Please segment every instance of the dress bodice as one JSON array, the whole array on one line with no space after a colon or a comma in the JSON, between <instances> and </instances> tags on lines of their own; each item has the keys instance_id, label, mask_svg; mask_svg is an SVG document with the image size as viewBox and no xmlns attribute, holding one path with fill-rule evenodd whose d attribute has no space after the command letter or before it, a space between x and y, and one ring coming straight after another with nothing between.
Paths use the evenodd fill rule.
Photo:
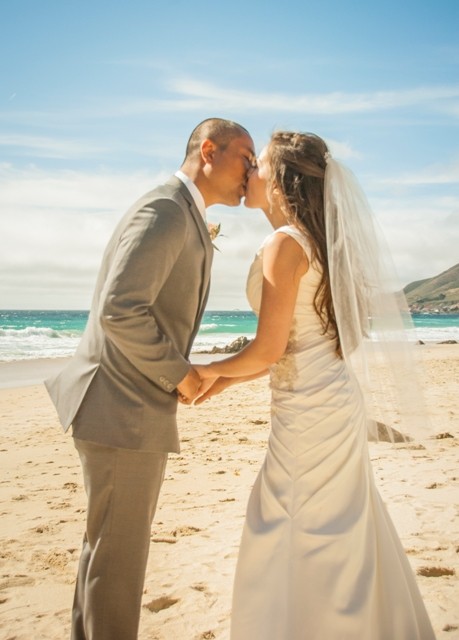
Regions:
<instances>
[{"instance_id":1,"label":"dress bodice","mask_svg":"<svg viewBox=\"0 0 459 640\"><path fill-rule=\"evenodd\" d=\"M267 237L259 249L251 266L248 277L246 291L248 300L254 312L258 315L260 309L263 279L263 254L264 248L273 235L277 233L284 233L295 239L303 249L309 261L309 268L306 274L302 277L299 288L297 300L294 313L294 319L297 320L307 315L312 311L316 317L317 314L314 309L314 296L321 279L321 270L312 259L312 253L310 245L306 237L295 227L291 225L286 225L277 229ZM301 323L304 324L303 329L307 328L305 323ZM310 325L308 329L313 329Z\"/></svg>"},{"instance_id":2,"label":"dress bodice","mask_svg":"<svg viewBox=\"0 0 459 640\"><path fill-rule=\"evenodd\" d=\"M258 251L249 271L246 290L248 301L255 314L259 313L261 302L263 279L263 252L267 242L275 233L284 233L295 239L303 249L309 261L309 266L308 270L301 279L294 311L287 349L284 355L276 364L271 367L271 385L289 388L294 384L296 374L295 357L313 355L313 351L319 348L330 353L334 353L334 343L328 335L324 335L321 323L314 306L314 297L320 282L322 273L319 265L313 259L310 245L306 237L295 227L291 225L279 227L267 237Z\"/></svg>"}]
</instances>

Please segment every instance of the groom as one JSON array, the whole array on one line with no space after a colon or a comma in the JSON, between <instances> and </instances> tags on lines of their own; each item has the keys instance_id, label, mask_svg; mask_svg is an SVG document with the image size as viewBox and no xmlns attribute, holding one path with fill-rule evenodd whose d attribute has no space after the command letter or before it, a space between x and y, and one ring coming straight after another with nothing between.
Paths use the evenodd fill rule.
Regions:
<instances>
[{"instance_id":1,"label":"groom","mask_svg":"<svg viewBox=\"0 0 459 640\"><path fill-rule=\"evenodd\" d=\"M253 142L245 127L230 121L212 117L200 123L190 135L182 168L169 181L140 198L119 223L105 251L85 332L73 358L60 374L45 383L66 431L72 423L74 441L80 457L88 500L86 529L77 580L72 618L72 640L136 640L152 523L169 453L180 451L176 422L177 394L184 400L195 397L201 380L188 361L191 346L198 329L207 299L213 250L205 219L206 207L218 203L236 207L244 196L247 178L255 156Z\"/></svg>"}]
</instances>

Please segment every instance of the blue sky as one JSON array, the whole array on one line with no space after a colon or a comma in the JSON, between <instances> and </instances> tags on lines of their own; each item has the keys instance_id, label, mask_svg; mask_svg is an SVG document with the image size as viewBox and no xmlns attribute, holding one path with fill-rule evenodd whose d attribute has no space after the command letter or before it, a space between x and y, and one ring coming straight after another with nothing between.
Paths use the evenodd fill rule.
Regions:
<instances>
[{"instance_id":1,"label":"blue sky","mask_svg":"<svg viewBox=\"0 0 459 640\"><path fill-rule=\"evenodd\" d=\"M360 2L332 0L292 2L155 2L151 0L70 2L19 0L1 4L0 26L0 306L4 308L88 308L102 251L117 220L134 200L175 171L181 163L188 134L199 121L212 115L235 119L249 129L260 151L274 129L283 128L315 132L327 139L335 156L346 162L360 178L388 240L402 284L439 273L459 261L459 3L455 0ZM252 256L270 228L260 212L216 206L208 210L208 220L222 223L222 234L215 258L209 309L245 308L245 278Z\"/></svg>"}]
</instances>

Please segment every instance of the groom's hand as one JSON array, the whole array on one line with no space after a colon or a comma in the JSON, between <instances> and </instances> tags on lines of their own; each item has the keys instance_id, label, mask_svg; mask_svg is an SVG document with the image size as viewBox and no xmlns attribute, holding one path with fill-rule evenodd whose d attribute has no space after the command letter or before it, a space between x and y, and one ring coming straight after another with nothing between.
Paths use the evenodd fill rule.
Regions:
<instances>
[{"instance_id":1,"label":"groom's hand","mask_svg":"<svg viewBox=\"0 0 459 640\"><path fill-rule=\"evenodd\" d=\"M199 397L196 399L194 404L198 405L209 399L213 396L219 394L235 382L235 379L219 377L215 379L208 379L204 381L199 391ZM206 385L207 388L204 387L205 383L210 383Z\"/></svg>"},{"instance_id":2,"label":"groom's hand","mask_svg":"<svg viewBox=\"0 0 459 640\"><path fill-rule=\"evenodd\" d=\"M183 380L178 384L176 389L178 397L180 401L185 404L190 404L198 394L201 384L201 379L195 369L192 366Z\"/></svg>"}]
</instances>

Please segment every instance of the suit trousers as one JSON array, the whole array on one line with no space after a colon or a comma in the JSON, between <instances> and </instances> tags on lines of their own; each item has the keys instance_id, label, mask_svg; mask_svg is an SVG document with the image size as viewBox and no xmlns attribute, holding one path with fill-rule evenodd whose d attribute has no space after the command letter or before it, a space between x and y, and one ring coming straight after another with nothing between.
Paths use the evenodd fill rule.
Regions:
<instances>
[{"instance_id":1,"label":"suit trousers","mask_svg":"<svg viewBox=\"0 0 459 640\"><path fill-rule=\"evenodd\" d=\"M149 452L108 447L74 438L74 443L80 457L88 501L86 530L79 565L72 615L72 627L71 640L137 640L142 595L151 536L151 526L165 472L168 454L161 452Z\"/></svg>"}]
</instances>

